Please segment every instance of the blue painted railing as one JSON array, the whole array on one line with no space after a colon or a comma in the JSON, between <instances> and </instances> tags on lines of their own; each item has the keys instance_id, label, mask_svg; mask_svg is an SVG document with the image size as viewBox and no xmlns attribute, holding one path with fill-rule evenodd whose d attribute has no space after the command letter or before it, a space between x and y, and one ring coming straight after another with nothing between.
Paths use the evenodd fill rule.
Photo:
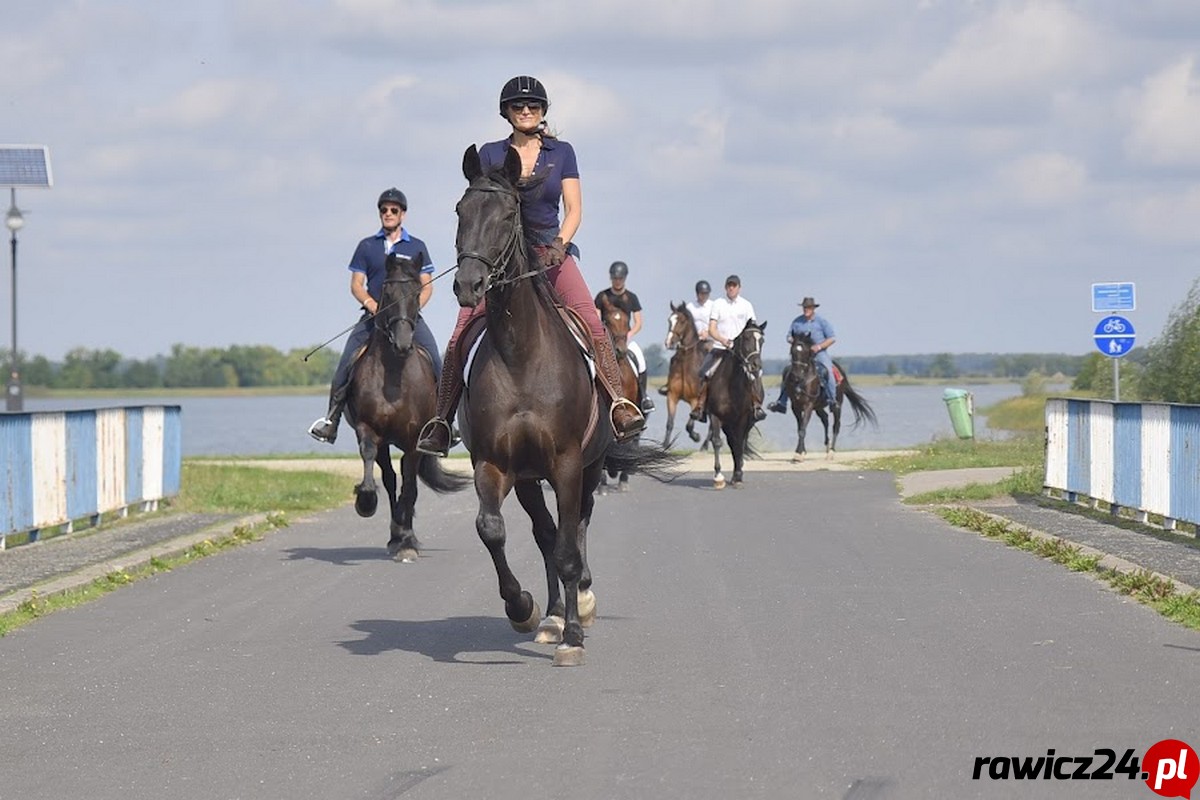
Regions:
<instances>
[{"instance_id":1,"label":"blue painted railing","mask_svg":"<svg viewBox=\"0 0 1200 800\"><path fill-rule=\"evenodd\" d=\"M123 515L134 505L152 511L161 499L179 494L181 463L181 429L180 406L149 406L0 415L0 550L5 548L6 536L26 532L35 541L41 531L63 525L70 532L75 521L85 519L96 522L102 514L115 511Z\"/></svg>"},{"instance_id":2,"label":"blue painted railing","mask_svg":"<svg viewBox=\"0 0 1200 800\"><path fill-rule=\"evenodd\" d=\"M1166 529L1174 529L1177 521L1200 523L1200 406L1153 403L1118 403L1095 400L1055 399L1047 400L1045 414L1047 435L1045 488L1063 491L1071 502L1081 498L1110 503L1114 514L1122 507L1134 510L1136 518L1144 522L1148 514L1162 515Z\"/></svg>"}]
</instances>

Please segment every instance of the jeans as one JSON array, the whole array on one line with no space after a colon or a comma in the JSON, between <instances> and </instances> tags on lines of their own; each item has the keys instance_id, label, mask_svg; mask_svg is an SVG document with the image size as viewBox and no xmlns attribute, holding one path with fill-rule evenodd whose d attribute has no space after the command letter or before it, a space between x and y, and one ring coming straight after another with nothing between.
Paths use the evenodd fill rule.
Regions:
<instances>
[{"instance_id":1,"label":"jeans","mask_svg":"<svg viewBox=\"0 0 1200 800\"><path fill-rule=\"evenodd\" d=\"M817 366L817 370L825 392L827 402L830 407L836 404L837 391L833 368L832 358L823 350L815 354L814 359ZM791 369L790 365L785 371L783 381L781 381L779 397L776 403L785 409L788 405L787 382L787 374Z\"/></svg>"},{"instance_id":2,"label":"jeans","mask_svg":"<svg viewBox=\"0 0 1200 800\"><path fill-rule=\"evenodd\" d=\"M374 328L374 320L370 314L364 313L347 338L342 355L335 372L331 385L334 392L345 388L349 382L353 356L356 351L367 343ZM432 332L422 316L418 315L413 334L415 343L430 355L436 380L440 379L442 359Z\"/></svg>"}]
</instances>

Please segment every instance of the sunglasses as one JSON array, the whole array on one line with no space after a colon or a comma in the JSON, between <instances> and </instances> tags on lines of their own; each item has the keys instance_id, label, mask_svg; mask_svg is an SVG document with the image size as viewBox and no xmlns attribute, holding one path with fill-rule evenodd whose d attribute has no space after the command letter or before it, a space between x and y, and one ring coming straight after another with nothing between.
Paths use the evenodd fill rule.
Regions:
<instances>
[{"instance_id":1,"label":"sunglasses","mask_svg":"<svg viewBox=\"0 0 1200 800\"><path fill-rule=\"evenodd\" d=\"M381 207L378 212L382 215L392 214L390 215L399 215L402 211L402 209L396 206L390 206L386 207Z\"/></svg>"},{"instance_id":2,"label":"sunglasses","mask_svg":"<svg viewBox=\"0 0 1200 800\"><path fill-rule=\"evenodd\" d=\"M525 109L533 111L540 111L544 110L544 105L539 101L533 101L523 100L521 101L513 101L508 103L508 109L513 112L519 112Z\"/></svg>"}]
</instances>

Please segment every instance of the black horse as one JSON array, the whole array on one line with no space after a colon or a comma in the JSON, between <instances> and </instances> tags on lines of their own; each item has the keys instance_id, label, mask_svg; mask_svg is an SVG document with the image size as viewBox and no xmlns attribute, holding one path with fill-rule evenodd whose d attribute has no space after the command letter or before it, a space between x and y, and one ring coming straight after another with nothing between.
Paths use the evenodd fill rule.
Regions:
<instances>
[{"instance_id":1,"label":"black horse","mask_svg":"<svg viewBox=\"0 0 1200 800\"><path fill-rule=\"evenodd\" d=\"M346 417L356 432L364 468L362 482L355 486L355 507L360 516L369 517L376 512L378 500L372 464L378 464L389 500L391 513L389 554L400 562L416 561L420 545L413 531L418 476L435 492L455 492L469 485L465 477L444 473L437 459L417 453L415 446L422 423L434 413L437 382L429 355L413 343L413 333L419 309L421 261L391 253L386 262L387 270L373 332L361 359L356 363L348 391ZM400 494L397 499L397 477L391 459L390 446L402 450Z\"/></svg>"},{"instance_id":2,"label":"black horse","mask_svg":"<svg viewBox=\"0 0 1200 800\"><path fill-rule=\"evenodd\" d=\"M742 488L744 457L755 454L748 442L750 432L754 425L754 404L762 402L762 390L760 378L762 370L762 352L766 322L758 325L752 319L733 341L732 346L725 354L709 380L707 400L707 410L713 435L714 475L714 488L723 489L727 483L720 462L720 441L715 436L715 430L722 430L733 457L734 465L732 484L734 488Z\"/></svg>"},{"instance_id":3,"label":"black horse","mask_svg":"<svg viewBox=\"0 0 1200 800\"><path fill-rule=\"evenodd\" d=\"M625 397L632 398L640 405L645 397L641 393L636 366L628 346L631 323L630 315L612 302L605 293L600 293L598 309L601 319L613 342L613 346L621 369L622 389ZM617 478L617 491L628 492L630 474L627 470L608 474L602 471L599 493L604 494L609 490L608 478Z\"/></svg>"},{"instance_id":4,"label":"black horse","mask_svg":"<svg viewBox=\"0 0 1200 800\"><path fill-rule=\"evenodd\" d=\"M461 306L474 307L486 298L487 333L472 359L467 387L458 417L463 439L471 455L479 507L475 528L494 561L506 615L515 631L538 632L536 642L561 642L553 655L555 665L577 665L583 663L583 629L595 617L595 600L586 555L586 536L602 468L629 469L672 463L675 459L660 448L614 443L606 400L600 400L579 345L561 320L551 286L537 267L524 235L518 189L521 165L517 151L510 149L502 167L484 174L474 145L464 155L463 170L469 184L457 207L457 273L453 288ZM547 618L543 621L538 604L513 574L506 559L502 503L512 489L533 523L533 534L543 557L548 589ZM553 489L557 507L557 526L546 505L541 480Z\"/></svg>"},{"instance_id":5,"label":"black horse","mask_svg":"<svg viewBox=\"0 0 1200 800\"><path fill-rule=\"evenodd\" d=\"M867 401L854 390L844 369L834 360L837 388L836 403L830 408L812 349L813 345L810 335L803 334L792 340L790 365L786 368L783 378L785 390L791 401L798 428L798 442L792 462L802 461L806 453L805 440L806 428L814 411L824 427L827 458L832 458L841 428L841 407L844 399L848 399L855 416L854 428L866 421L877 425L875 413ZM832 437L830 429L830 416L832 416Z\"/></svg>"}]
</instances>

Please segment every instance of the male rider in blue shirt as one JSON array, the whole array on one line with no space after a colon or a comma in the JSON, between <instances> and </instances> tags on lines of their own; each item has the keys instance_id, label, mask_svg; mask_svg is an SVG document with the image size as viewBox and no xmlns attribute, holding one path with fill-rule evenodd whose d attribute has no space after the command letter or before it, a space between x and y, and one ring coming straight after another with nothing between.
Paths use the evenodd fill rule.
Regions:
<instances>
[{"instance_id":1,"label":"male rider in blue shirt","mask_svg":"<svg viewBox=\"0 0 1200 800\"><path fill-rule=\"evenodd\" d=\"M381 223L380 231L359 241L348 268L351 274L350 291L355 300L361 304L364 313L349 335L331 385L329 408L326 415L312 424L308 433L320 442L334 443L345 402L355 353L367 343L374 328L373 316L377 313L386 273L386 258L392 252L415 259L422 257L420 307L424 307L432 296L434 265L424 242L408 233L402 226L407 210L407 199L399 189L389 188L382 193L377 202ZM431 356L435 378L440 377L441 358L434 336L422 316L418 315L413 334L415 343Z\"/></svg>"},{"instance_id":2,"label":"male rider in blue shirt","mask_svg":"<svg viewBox=\"0 0 1200 800\"><path fill-rule=\"evenodd\" d=\"M835 334L832 325L814 312L819 306L812 297L804 297L801 303L803 313L792 322L787 339L790 344L804 334L808 334L812 342L812 348L825 393L828 406L832 409L836 404L836 382L834 376L832 359L827 351L835 343ZM785 380L781 382L779 398L768 405L768 410L784 414L787 410L786 370Z\"/></svg>"}]
</instances>

